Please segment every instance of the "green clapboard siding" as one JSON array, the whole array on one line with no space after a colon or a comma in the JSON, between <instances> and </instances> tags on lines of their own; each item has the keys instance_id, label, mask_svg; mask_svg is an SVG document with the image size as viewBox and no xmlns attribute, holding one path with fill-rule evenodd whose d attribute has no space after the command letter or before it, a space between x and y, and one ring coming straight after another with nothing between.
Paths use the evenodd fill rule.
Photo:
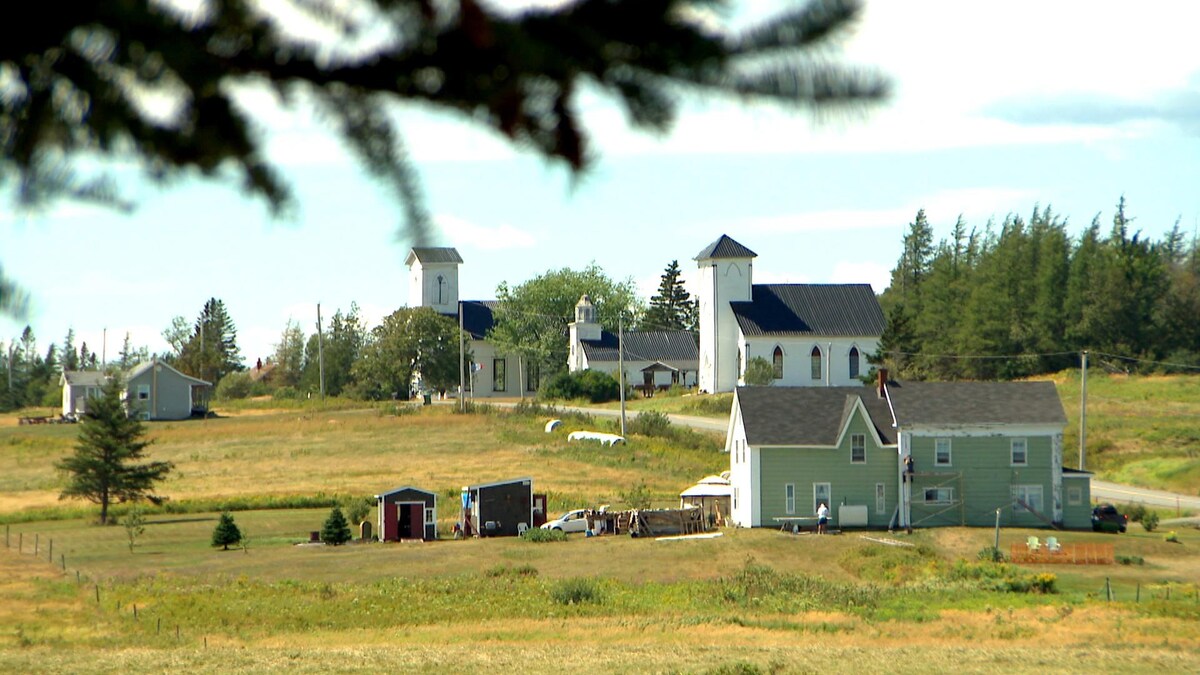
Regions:
<instances>
[{"instance_id":1,"label":"green clapboard siding","mask_svg":"<svg viewBox=\"0 0 1200 675\"><path fill-rule=\"evenodd\" d=\"M1064 509L1063 526L1068 529L1091 529L1090 477L1085 475L1064 475L1063 483L1064 497ZM1080 499L1078 504L1072 505L1068 498L1071 488L1078 488L1080 493Z\"/></svg>"},{"instance_id":2,"label":"green clapboard siding","mask_svg":"<svg viewBox=\"0 0 1200 675\"><path fill-rule=\"evenodd\" d=\"M1000 523L1006 526L1046 526L1045 522L1022 508L1013 509L1011 488L1015 485L1036 485L1042 488L1042 514L1048 519L1053 518L1053 499L1051 475L1051 459L1052 439L1048 436L1027 436L1027 466L1011 466L1011 437L1002 435L965 437L951 435L951 461L949 466L935 466L935 436L918 436L914 434L912 441L914 471L911 514L914 526L923 527L966 524L980 526L994 525L997 507L1001 509ZM924 503L926 488L952 488L954 504L928 504Z\"/></svg>"},{"instance_id":3,"label":"green clapboard siding","mask_svg":"<svg viewBox=\"0 0 1200 675\"><path fill-rule=\"evenodd\" d=\"M886 527L896 506L897 495L896 486L898 468L897 449L893 447L880 447L860 413L856 413L839 448L761 448L760 453L761 490L759 494L762 526L772 526L774 517L789 516L815 516L813 483L827 482L831 484L830 516L833 525L837 527L838 505L867 505L870 527ZM864 434L866 463L851 463L851 434ZM788 482L794 484L796 497L795 513L787 514L785 506L785 486ZM876 512L876 483L884 483L886 492L886 506L882 514Z\"/></svg>"}]
</instances>

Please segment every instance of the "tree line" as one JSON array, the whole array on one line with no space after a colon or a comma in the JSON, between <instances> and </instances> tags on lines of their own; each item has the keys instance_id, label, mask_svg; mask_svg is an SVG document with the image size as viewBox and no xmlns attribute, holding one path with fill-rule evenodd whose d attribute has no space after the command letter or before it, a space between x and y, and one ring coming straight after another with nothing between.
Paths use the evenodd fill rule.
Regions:
<instances>
[{"instance_id":1,"label":"tree line","mask_svg":"<svg viewBox=\"0 0 1200 675\"><path fill-rule=\"evenodd\" d=\"M1126 371L1171 371L1200 366L1200 243L1194 232L1189 241L1178 223L1157 242L1136 231L1122 196L1107 229L1098 214L1077 237L1067 234L1067 220L1049 208L1034 207L1028 219L1010 213L998 226L990 220L982 230L969 226L960 216L950 235L936 243L924 210L919 210L904 236L902 252L880 301L888 321L875 362L887 365L895 375L913 379L1013 379L1078 366L1081 350L1096 352L1101 364Z\"/></svg>"}]
</instances>

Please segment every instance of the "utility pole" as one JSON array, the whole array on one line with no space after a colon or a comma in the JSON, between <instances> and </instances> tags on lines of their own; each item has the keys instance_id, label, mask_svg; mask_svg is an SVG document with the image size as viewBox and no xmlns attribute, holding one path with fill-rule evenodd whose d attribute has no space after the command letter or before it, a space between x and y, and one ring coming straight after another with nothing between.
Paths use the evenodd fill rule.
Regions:
<instances>
[{"instance_id":1,"label":"utility pole","mask_svg":"<svg viewBox=\"0 0 1200 675\"><path fill-rule=\"evenodd\" d=\"M1081 354L1081 385L1080 414L1079 469L1086 470L1085 463L1086 433L1087 379L1088 351L1084 349Z\"/></svg>"},{"instance_id":2,"label":"utility pole","mask_svg":"<svg viewBox=\"0 0 1200 675\"><path fill-rule=\"evenodd\" d=\"M458 395L460 412L465 412L465 374L464 369L465 365L464 330L463 304L461 300L458 302L459 336L459 388Z\"/></svg>"},{"instance_id":3,"label":"utility pole","mask_svg":"<svg viewBox=\"0 0 1200 675\"><path fill-rule=\"evenodd\" d=\"M625 384L624 357L623 344L623 316L619 316L618 333L619 369L620 409L621 436L626 436L626 407Z\"/></svg>"},{"instance_id":4,"label":"utility pole","mask_svg":"<svg viewBox=\"0 0 1200 675\"><path fill-rule=\"evenodd\" d=\"M324 361L323 363L323 342L322 321L320 303L317 303L318 331L318 350L319 372L319 385L321 402L324 402L325 394Z\"/></svg>"}]
</instances>

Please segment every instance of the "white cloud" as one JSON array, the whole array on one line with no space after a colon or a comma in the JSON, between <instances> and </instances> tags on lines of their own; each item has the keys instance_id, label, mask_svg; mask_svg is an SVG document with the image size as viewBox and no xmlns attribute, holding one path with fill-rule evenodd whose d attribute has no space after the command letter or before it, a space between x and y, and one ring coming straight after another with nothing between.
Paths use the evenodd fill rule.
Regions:
<instances>
[{"instance_id":1,"label":"white cloud","mask_svg":"<svg viewBox=\"0 0 1200 675\"><path fill-rule=\"evenodd\" d=\"M890 283L890 270L884 265L874 262L855 262L841 261L836 264L828 279L829 283L870 283L875 293L882 293Z\"/></svg>"},{"instance_id":2,"label":"white cloud","mask_svg":"<svg viewBox=\"0 0 1200 675\"><path fill-rule=\"evenodd\" d=\"M483 226L455 216L441 214L434 217L435 222L455 245L487 250L495 250L534 247L537 242L533 235L506 223L493 227Z\"/></svg>"}]
</instances>

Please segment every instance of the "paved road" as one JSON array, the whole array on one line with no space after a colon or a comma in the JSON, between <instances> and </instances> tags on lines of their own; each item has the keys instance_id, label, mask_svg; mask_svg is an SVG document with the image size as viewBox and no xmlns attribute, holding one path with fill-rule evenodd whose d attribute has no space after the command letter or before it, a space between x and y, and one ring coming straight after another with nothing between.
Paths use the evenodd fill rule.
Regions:
<instances>
[{"instance_id":1,"label":"paved road","mask_svg":"<svg viewBox=\"0 0 1200 675\"><path fill-rule=\"evenodd\" d=\"M1150 506L1173 508L1177 507L1182 511L1200 511L1200 497L1129 486L1093 479L1091 483L1091 494L1094 500L1127 503L1140 503Z\"/></svg>"}]
</instances>

